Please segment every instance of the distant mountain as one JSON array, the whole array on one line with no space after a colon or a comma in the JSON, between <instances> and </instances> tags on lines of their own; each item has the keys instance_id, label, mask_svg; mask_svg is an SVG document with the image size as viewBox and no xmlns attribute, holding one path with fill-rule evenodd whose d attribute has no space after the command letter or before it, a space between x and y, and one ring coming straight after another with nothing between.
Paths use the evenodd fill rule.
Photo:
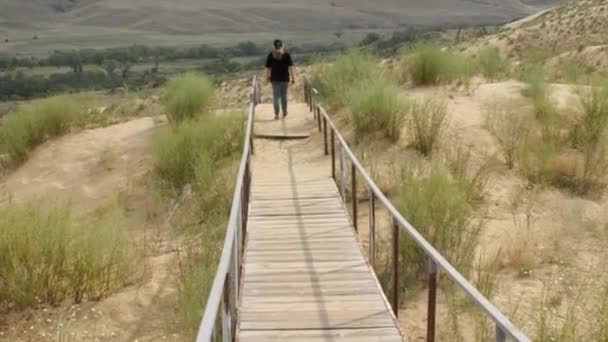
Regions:
<instances>
[{"instance_id":1,"label":"distant mountain","mask_svg":"<svg viewBox=\"0 0 608 342\"><path fill-rule=\"evenodd\" d=\"M24 40L35 34L44 35L45 30L52 38L54 43L68 44L75 41L71 37L77 36L80 41L88 37L108 36L115 35L118 40L128 37L180 36L214 34L247 34L267 32L332 32L338 30L388 28L394 28L406 25L418 25L435 26L446 24L500 23L525 16L564 1L560 0L311 0L88 0L0 0L0 40ZM0 51L16 49L25 45L4 46L0 45Z\"/></svg>"}]
</instances>

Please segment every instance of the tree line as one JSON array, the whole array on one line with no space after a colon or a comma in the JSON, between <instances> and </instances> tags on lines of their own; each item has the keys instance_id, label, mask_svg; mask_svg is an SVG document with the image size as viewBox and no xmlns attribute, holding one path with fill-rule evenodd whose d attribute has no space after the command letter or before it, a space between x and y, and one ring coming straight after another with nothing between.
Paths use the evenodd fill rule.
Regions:
<instances>
[{"instance_id":1,"label":"tree line","mask_svg":"<svg viewBox=\"0 0 608 342\"><path fill-rule=\"evenodd\" d=\"M8 70L18 68L28 68L48 66L61 67L70 67L76 72L81 71L82 65L96 65L101 66L110 61L117 63L134 63L153 62L157 63L187 59L226 59L238 57L247 57L264 55L269 49L250 41L245 41L229 47L223 48L207 45L203 45L192 47L153 47L135 44L130 46L101 49L83 49L68 51L55 50L46 57L0 55L0 70ZM343 50L345 46L341 43L330 43L326 44L306 44L290 47L291 53L335 52Z\"/></svg>"}]
</instances>

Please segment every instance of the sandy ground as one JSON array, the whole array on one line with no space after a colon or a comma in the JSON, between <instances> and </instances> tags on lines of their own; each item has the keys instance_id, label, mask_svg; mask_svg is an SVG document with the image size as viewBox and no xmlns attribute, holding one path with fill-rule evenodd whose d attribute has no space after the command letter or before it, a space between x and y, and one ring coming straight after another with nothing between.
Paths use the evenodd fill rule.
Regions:
<instances>
[{"instance_id":1,"label":"sandy ground","mask_svg":"<svg viewBox=\"0 0 608 342\"><path fill-rule=\"evenodd\" d=\"M28 162L1 181L0 186L16 202L37 199L70 203L75 215L87 215L90 211L114 203L119 195L126 196L127 215L120 223L128 229L133 240L138 242L142 237L155 238L152 234L158 234L158 227L152 227L146 218L149 202L142 184L143 176L151 169L150 151L159 127L153 118L146 117L108 127L88 130L47 142L35 150ZM179 333L173 331L174 325L171 318L175 310L175 279L174 266L175 256L170 246L162 246L151 253L136 269L137 277L142 280L99 302L88 302L77 306L43 307L23 312L10 314L0 319L0 341L146 341L181 340Z\"/></svg>"}]
</instances>

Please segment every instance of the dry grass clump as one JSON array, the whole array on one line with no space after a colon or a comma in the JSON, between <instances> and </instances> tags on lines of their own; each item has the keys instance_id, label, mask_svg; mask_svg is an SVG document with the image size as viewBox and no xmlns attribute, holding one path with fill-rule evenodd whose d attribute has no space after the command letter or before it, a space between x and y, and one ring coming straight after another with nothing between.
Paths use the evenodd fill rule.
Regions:
<instances>
[{"instance_id":1,"label":"dry grass clump","mask_svg":"<svg viewBox=\"0 0 608 342\"><path fill-rule=\"evenodd\" d=\"M514 167L518 152L522 142L526 140L533 122L524 114L515 112L514 109L506 107L506 104L498 103L492 103L486 107L486 119L485 126L492 134L496 140L499 146L506 164L510 170Z\"/></svg>"},{"instance_id":2,"label":"dry grass clump","mask_svg":"<svg viewBox=\"0 0 608 342\"><path fill-rule=\"evenodd\" d=\"M101 222L81 223L74 221L68 208L51 206L41 203L34 203L25 205L10 204L0 208L0 266L2 270L0 274L0 302L19 308L23 308L41 303L58 304L67 299L79 304L83 299L97 300L107 295L124 284L130 278L135 259L135 255L130 247L123 229L114 222L108 223Z\"/></svg>"},{"instance_id":3,"label":"dry grass clump","mask_svg":"<svg viewBox=\"0 0 608 342\"><path fill-rule=\"evenodd\" d=\"M15 166L25 161L32 150L39 145L49 139L66 133L84 118L85 113L72 96L57 96L38 101L22 107L16 112L3 117L0 122L0 155L5 154L9 157L4 162L11 166Z\"/></svg>"},{"instance_id":4,"label":"dry grass clump","mask_svg":"<svg viewBox=\"0 0 608 342\"><path fill-rule=\"evenodd\" d=\"M382 73L381 68L374 59L372 55L359 50L352 50L338 57L332 64L319 64L313 70L312 82L314 86L321 94L325 102L331 106L337 106L341 107L349 104L350 96L351 92L367 85L370 81L379 80Z\"/></svg>"},{"instance_id":5,"label":"dry grass clump","mask_svg":"<svg viewBox=\"0 0 608 342\"><path fill-rule=\"evenodd\" d=\"M211 81L207 76L198 74L188 73L188 74L177 76L169 80L163 92L162 99L166 107L168 120L174 124L179 124L180 122L210 115L215 97L215 89Z\"/></svg>"},{"instance_id":6,"label":"dry grass clump","mask_svg":"<svg viewBox=\"0 0 608 342\"><path fill-rule=\"evenodd\" d=\"M467 275L471 269L474 257L473 252L477 243L482 224L474 216L475 204L470 201L470 182L464 182L454 176L448 171L438 165L427 172L403 172L401 190L396 201L398 208L403 215L418 231L462 273ZM428 260L411 239L404 237L401 241L401 258L400 263L403 276L402 287L406 287L411 280L424 273L426 269Z\"/></svg>"},{"instance_id":7,"label":"dry grass clump","mask_svg":"<svg viewBox=\"0 0 608 342\"><path fill-rule=\"evenodd\" d=\"M367 135L379 132L385 137L395 142L399 139L403 120L408 110L409 105L405 100L400 97L398 87L380 79L376 80L363 84L352 90L349 95L349 105L357 139L360 139Z\"/></svg>"},{"instance_id":8,"label":"dry grass clump","mask_svg":"<svg viewBox=\"0 0 608 342\"><path fill-rule=\"evenodd\" d=\"M473 63L464 57L452 53L434 44L425 42L416 44L402 59L402 67L408 78L417 86L436 85L465 80L469 78L476 72Z\"/></svg>"},{"instance_id":9,"label":"dry grass clump","mask_svg":"<svg viewBox=\"0 0 608 342\"><path fill-rule=\"evenodd\" d=\"M406 118L406 121L412 144L419 153L425 156L430 156L438 143L446 126L447 103L429 99L421 103L414 103L411 108L410 113Z\"/></svg>"}]
</instances>

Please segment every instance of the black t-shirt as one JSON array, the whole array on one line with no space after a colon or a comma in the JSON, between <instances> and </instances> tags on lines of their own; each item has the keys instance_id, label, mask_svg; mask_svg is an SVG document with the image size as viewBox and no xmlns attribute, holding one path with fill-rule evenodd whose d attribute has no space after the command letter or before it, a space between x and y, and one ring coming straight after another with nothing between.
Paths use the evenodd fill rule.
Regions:
<instances>
[{"instance_id":1,"label":"black t-shirt","mask_svg":"<svg viewBox=\"0 0 608 342\"><path fill-rule=\"evenodd\" d=\"M289 53L284 52L281 59L276 59L273 55L273 53L270 53L267 58L266 67L271 69L271 82L290 82L290 77L289 68L294 65L291 57Z\"/></svg>"}]
</instances>

